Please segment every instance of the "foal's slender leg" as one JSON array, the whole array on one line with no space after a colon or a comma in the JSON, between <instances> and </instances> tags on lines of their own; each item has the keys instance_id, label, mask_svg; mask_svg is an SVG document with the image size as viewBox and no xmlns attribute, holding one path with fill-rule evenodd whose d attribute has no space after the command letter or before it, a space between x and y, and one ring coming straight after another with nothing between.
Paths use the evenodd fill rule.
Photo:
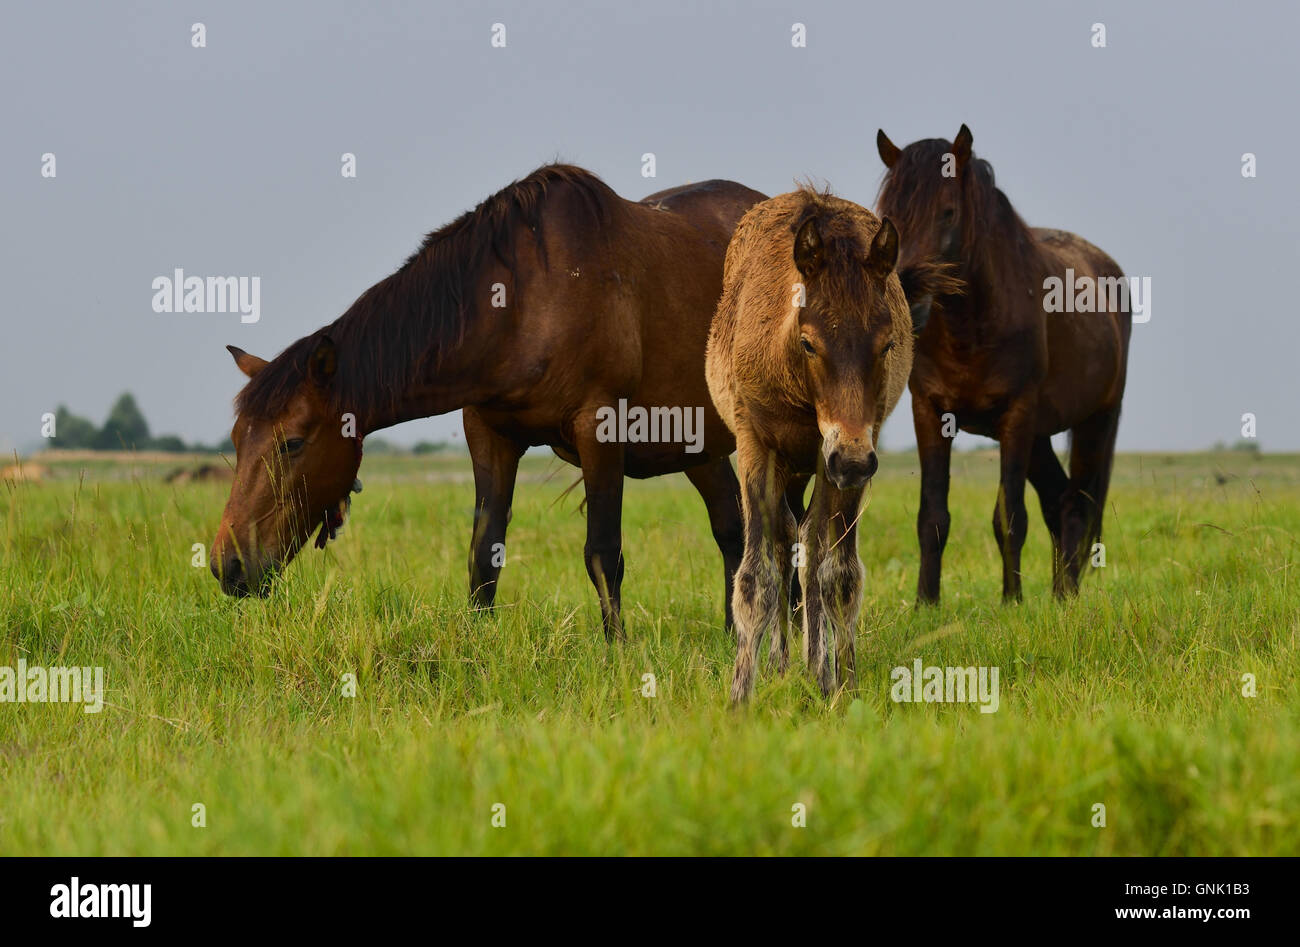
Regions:
<instances>
[{"instance_id":1,"label":"foal's slender leg","mask_svg":"<svg viewBox=\"0 0 1300 947\"><path fill-rule=\"evenodd\" d=\"M1024 491L1033 441L1033 402L1027 398L1012 405L1003 416L998 425L1001 464L998 496L993 518L993 529L1001 554L1003 569L1003 601L1019 601L1022 596L1020 561L1027 530L1028 518L1024 502Z\"/></svg>"},{"instance_id":2,"label":"foal's slender leg","mask_svg":"<svg viewBox=\"0 0 1300 947\"><path fill-rule=\"evenodd\" d=\"M737 637L737 654L731 690L732 703L744 702L752 694L759 650L769 630L788 620L787 592L782 591L782 576L789 574L777 561L777 556L789 556L787 537L783 537L786 519L783 498L786 476L775 455L761 446L746 429L740 427L737 432L738 464L742 495L745 535L744 554L735 581L733 612Z\"/></svg>"},{"instance_id":3,"label":"foal's slender leg","mask_svg":"<svg viewBox=\"0 0 1300 947\"><path fill-rule=\"evenodd\" d=\"M824 694L830 695L838 684L844 684L850 692L856 690L855 633L861 598L863 568L857 554L857 524L864 488L842 490L829 483L820 464L811 504L801 532L808 554L803 574L805 591L804 614L805 653L810 667Z\"/></svg>"},{"instance_id":4,"label":"foal's slender leg","mask_svg":"<svg viewBox=\"0 0 1300 947\"><path fill-rule=\"evenodd\" d=\"M1038 494L1044 520L1051 535L1053 547L1053 592L1058 597L1064 596L1066 589L1062 535L1062 516L1064 500L1069 481L1052 447L1050 437L1039 436L1034 438L1028 470L1028 478Z\"/></svg>"},{"instance_id":5,"label":"foal's slender leg","mask_svg":"<svg viewBox=\"0 0 1300 947\"><path fill-rule=\"evenodd\" d=\"M857 620L861 604L864 569L857 552L858 521L865 487L843 490L828 484L828 517L825 525L826 553L819 567L819 583L824 610L828 618L829 639L833 639L837 661L836 685L845 687L850 694L857 689L855 641Z\"/></svg>"},{"instance_id":6,"label":"foal's slender leg","mask_svg":"<svg viewBox=\"0 0 1300 947\"><path fill-rule=\"evenodd\" d=\"M941 413L925 398L914 393L912 400L914 423L921 468L921 489L917 520L917 531L920 549L920 566L917 591L917 604L937 604L940 594L941 561L950 526L948 500L952 438L944 436Z\"/></svg>"},{"instance_id":7,"label":"foal's slender leg","mask_svg":"<svg viewBox=\"0 0 1300 947\"><path fill-rule=\"evenodd\" d=\"M778 499L774 535L774 561L779 577L777 616L774 626L774 633L769 649L769 667L778 674L784 674L789 667L789 653L788 634L792 626L793 608L791 601L791 587L795 580L795 542L797 535L797 521L789 506L788 491Z\"/></svg>"},{"instance_id":8,"label":"foal's slender leg","mask_svg":"<svg viewBox=\"0 0 1300 947\"><path fill-rule=\"evenodd\" d=\"M686 476L702 497L706 505L714 538L723 556L725 592L724 603L726 629L731 630L733 626L732 600L735 574L740 565L744 549L744 531L739 483L728 457L686 470Z\"/></svg>"},{"instance_id":9,"label":"foal's slender leg","mask_svg":"<svg viewBox=\"0 0 1300 947\"><path fill-rule=\"evenodd\" d=\"M820 564L826 553L827 491L829 487L824 470L824 461L819 455L812 495L800 527L799 537L805 551L799 575L803 596L802 627L803 633L802 651L804 660L811 673L821 686L824 693L828 693L833 685L834 673L829 656L827 622L820 582Z\"/></svg>"},{"instance_id":10,"label":"foal's slender leg","mask_svg":"<svg viewBox=\"0 0 1300 947\"><path fill-rule=\"evenodd\" d=\"M621 546L621 515L624 468L624 447L622 443L601 441L596 434L595 407L584 412L576 423L575 442L581 464L587 508L587 538L584 550L586 568L599 596L606 641L624 640L625 636L621 620L621 584L624 568Z\"/></svg>"},{"instance_id":11,"label":"foal's slender leg","mask_svg":"<svg viewBox=\"0 0 1300 947\"><path fill-rule=\"evenodd\" d=\"M465 408L463 415L465 433L473 465L476 495L474 526L469 553L469 602L472 610L486 610L493 608L499 575L504 561L506 532L511 516L512 499L519 461L524 448L490 429L474 409Z\"/></svg>"}]
</instances>

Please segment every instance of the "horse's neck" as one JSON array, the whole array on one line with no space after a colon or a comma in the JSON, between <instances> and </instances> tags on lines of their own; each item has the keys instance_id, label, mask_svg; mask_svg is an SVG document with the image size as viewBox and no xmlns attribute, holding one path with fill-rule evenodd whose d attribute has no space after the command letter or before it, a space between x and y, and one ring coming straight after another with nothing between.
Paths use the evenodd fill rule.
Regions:
<instances>
[{"instance_id":1,"label":"horse's neck","mask_svg":"<svg viewBox=\"0 0 1300 947\"><path fill-rule=\"evenodd\" d=\"M1024 317L1041 311L1043 284L1046 268L1041 249L1031 242L1031 246L1018 249L1027 254L1017 267L1000 269L994 267L991 254L978 254L974 262L967 263L963 275L969 289L960 299L958 310L978 318L996 309L1008 322L1017 322L1016 315Z\"/></svg>"},{"instance_id":2,"label":"horse's neck","mask_svg":"<svg viewBox=\"0 0 1300 947\"><path fill-rule=\"evenodd\" d=\"M442 415L490 399L493 373L486 370L486 361L493 356L490 340L484 337L488 327L471 313L461 342L438 359L436 367L410 367L405 387L392 410L382 411L365 421L363 426L368 433L409 421Z\"/></svg>"}]
</instances>

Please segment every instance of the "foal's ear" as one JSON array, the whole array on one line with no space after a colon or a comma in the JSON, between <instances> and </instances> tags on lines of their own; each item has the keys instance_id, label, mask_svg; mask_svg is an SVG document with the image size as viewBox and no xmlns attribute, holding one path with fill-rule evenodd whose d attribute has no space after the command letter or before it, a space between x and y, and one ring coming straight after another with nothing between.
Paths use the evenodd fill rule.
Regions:
<instances>
[{"instance_id":1,"label":"foal's ear","mask_svg":"<svg viewBox=\"0 0 1300 947\"><path fill-rule=\"evenodd\" d=\"M794 241L794 261L799 272L806 277L810 277L820 268L823 257L823 245L817 225L815 217L811 217L799 228Z\"/></svg>"},{"instance_id":2,"label":"foal's ear","mask_svg":"<svg viewBox=\"0 0 1300 947\"><path fill-rule=\"evenodd\" d=\"M877 138L877 145L879 156L887 168L893 168L901 155L901 151L888 137L882 129L878 129Z\"/></svg>"},{"instance_id":3,"label":"foal's ear","mask_svg":"<svg viewBox=\"0 0 1300 947\"><path fill-rule=\"evenodd\" d=\"M337 366L337 354L333 341L327 336L322 336L310 358L308 366L309 377L318 385L325 386L329 384L335 374Z\"/></svg>"},{"instance_id":4,"label":"foal's ear","mask_svg":"<svg viewBox=\"0 0 1300 947\"><path fill-rule=\"evenodd\" d=\"M973 136L967 125L963 123L953 142L953 153L959 167L965 164L969 159L971 155Z\"/></svg>"},{"instance_id":5,"label":"foal's ear","mask_svg":"<svg viewBox=\"0 0 1300 947\"><path fill-rule=\"evenodd\" d=\"M894 270L899 257L899 238L897 230L888 218L882 218L880 226L872 241L871 246L864 264L869 272L878 277L884 277Z\"/></svg>"},{"instance_id":6,"label":"foal's ear","mask_svg":"<svg viewBox=\"0 0 1300 947\"><path fill-rule=\"evenodd\" d=\"M266 360L250 354L234 345L225 346L234 359L237 366L245 375L251 379L267 364Z\"/></svg>"}]
</instances>

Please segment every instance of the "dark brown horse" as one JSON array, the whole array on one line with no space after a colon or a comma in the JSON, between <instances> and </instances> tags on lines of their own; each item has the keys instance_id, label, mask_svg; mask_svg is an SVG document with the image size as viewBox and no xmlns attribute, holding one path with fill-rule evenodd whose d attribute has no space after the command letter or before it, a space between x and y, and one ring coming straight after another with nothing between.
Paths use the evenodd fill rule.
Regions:
<instances>
[{"instance_id":1,"label":"dark brown horse","mask_svg":"<svg viewBox=\"0 0 1300 947\"><path fill-rule=\"evenodd\" d=\"M270 575L294 556L318 526L321 546L340 520L339 509L358 472L363 435L401 422L462 409L477 497L469 561L471 606L484 609L494 603L518 463L528 446L545 445L582 470L587 510L586 568L599 594L606 637L620 637L621 515L624 475L641 478L682 471L703 497L725 566L728 618L732 580L743 550L738 484L729 462L735 439L711 405L703 370L708 328L720 292L725 249L735 222L764 195L732 182L712 181L661 192L639 203L625 201L592 174L576 167L550 164L509 186L430 237L397 272L368 289L336 322L293 343L270 363L232 348L237 364L251 379L236 400L236 479L213 547L212 570L228 593L262 592ZM601 421L617 410L631 416L638 409L675 410L701 420L690 442L667 420L658 440L645 440Z\"/></svg>"},{"instance_id":2,"label":"dark brown horse","mask_svg":"<svg viewBox=\"0 0 1300 947\"><path fill-rule=\"evenodd\" d=\"M1073 233L1027 227L995 184L991 165L971 155L972 134L964 124L953 142L940 139L920 140L900 150L880 130L877 149L887 168L877 208L899 225L905 261L937 256L958 266L967 288L961 297L934 297L928 321L917 342L910 387L922 478L917 526L921 552L918 602L934 602L939 598L941 558L949 528L947 500L952 439L956 427L1000 441L1000 485L993 520L994 534L1002 554L1004 599L1020 599L1020 557L1028 522L1023 496L1026 476L1036 489L1054 547L1053 589L1058 596L1077 590L1082 564L1100 536L1126 373L1131 321L1127 292L1110 294L1102 312L1057 311L1050 287L1074 276L1098 293L1119 287L1124 273L1105 253ZM1072 433L1068 476L1052 450L1050 435L1067 430Z\"/></svg>"}]
</instances>

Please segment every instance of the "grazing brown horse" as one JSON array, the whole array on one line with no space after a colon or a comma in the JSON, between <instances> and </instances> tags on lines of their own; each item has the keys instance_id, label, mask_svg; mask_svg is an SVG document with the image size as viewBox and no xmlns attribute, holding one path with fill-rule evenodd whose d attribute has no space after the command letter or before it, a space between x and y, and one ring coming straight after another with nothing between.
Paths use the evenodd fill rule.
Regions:
<instances>
[{"instance_id":1,"label":"grazing brown horse","mask_svg":"<svg viewBox=\"0 0 1300 947\"><path fill-rule=\"evenodd\" d=\"M772 632L768 662L783 673L788 664L787 628L792 571L797 563L803 596L804 656L827 695L841 682L855 687L854 634L864 572L856 550L859 509L866 484L877 468L875 446L881 426L903 391L912 363L912 325L907 302L895 268L900 246L895 228L854 203L806 188L765 201L749 211L739 224L727 250L723 292L709 338L706 367L709 389L720 414L736 435L745 527L744 557L736 577L732 608L739 643L730 698L737 703L751 696L761 641ZM813 474L817 480L795 547L796 517L786 497L793 479L802 485Z\"/></svg>"},{"instance_id":2,"label":"grazing brown horse","mask_svg":"<svg viewBox=\"0 0 1300 947\"><path fill-rule=\"evenodd\" d=\"M232 348L237 364L251 379L236 400L236 479L213 547L212 570L228 593L263 592L269 575L292 558L319 525L321 546L340 521L339 506L357 476L363 435L395 424L461 409L475 477L476 511L469 560L471 605L483 609L494 602L519 459L531 445L546 445L582 470L587 509L586 568L598 592L606 637L620 637L621 514L624 475L641 478L683 471L704 499L724 561L728 599L743 547L737 482L729 461L735 440L710 403L702 367L709 326L720 291L725 248L736 220L764 195L732 182L711 181L661 192L639 203L624 200L592 174L574 166L548 165L514 183L428 238L397 272L368 289L338 321L295 342L270 363ZM624 407L629 418L638 409L673 409L698 425L664 422L657 440L649 441L601 419Z\"/></svg>"},{"instance_id":3,"label":"grazing brown horse","mask_svg":"<svg viewBox=\"0 0 1300 947\"><path fill-rule=\"evenodd\" d=\"M1052 312L1050 283L1074 275L1097 288L1119 286L1124 273L1108 255L1071 232L1027 227L995 184L991 165L972 156L970 131L964 124L953 142L940 139L920 140L900 150L880 130L877 149L887 168L876 208L899 224L906 261L937 256L959 267L966 289L961 297L937 295L917 344L910 387L922 477L917 527L921 553L918 602L935 602L939 598L941 558L951 522L947 506L951 446L954 427L999 440L1002 470L992 526L1003 559L1003 599L1021 597L1020 557L1028 522L1023 496L1026 476L1036 489L1054 547L1053 588L1058 597L1077 590L1082 563L1100 536L1126 372L1131 324L1127 293L1110 298L1107 312ZM1051 447L1051 434L1072 431L1068 477Z\"/></svg>"}]
</instances>

